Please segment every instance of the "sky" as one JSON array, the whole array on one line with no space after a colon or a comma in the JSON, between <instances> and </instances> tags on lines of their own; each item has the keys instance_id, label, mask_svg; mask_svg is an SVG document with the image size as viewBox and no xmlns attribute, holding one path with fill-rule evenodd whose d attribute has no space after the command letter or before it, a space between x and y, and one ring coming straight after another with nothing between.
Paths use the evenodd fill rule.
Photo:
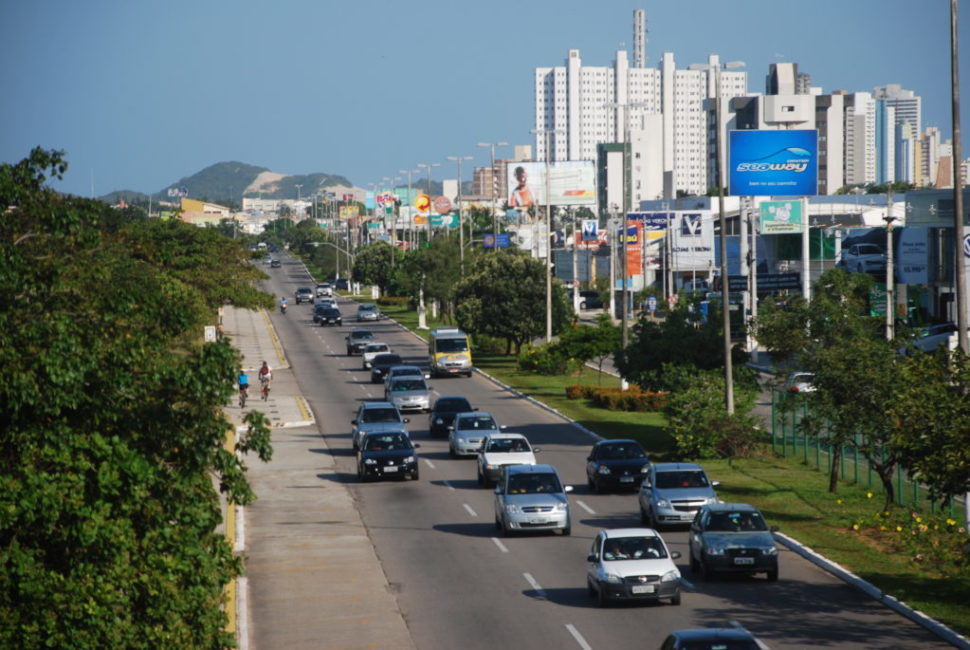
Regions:
<instances>
[{"instance_id":1,"label":"sky","mask_svg":"<svg viewBox=\"0 0 970 650\"><path fill-rule=\"evenodd\" d=\"M618 49L632 50L633 10L645 8L648 28L647 65L655 68L664 52L673 52L678 69L706 61L709 54L747 64L749 92L762 92L770 63L795 62L822 90L871 91L875 87L895 82L923 97L923 127L937 126L945 139L951 137L949 0L653 0L594 2L587 0L424 0L411 3L381 0L0 0L0 162L18 163L35 147L63 150L70 167L63 181L54 181L53 188L82 196L101 196L114 190L156 192L213 164L233 160L288 174L326 173L344 176L360 188L396 175L421 163L434 164L433 179L456 178L457 165L447 157L474 157L463 163L462 176L469 180L473 166L488 165L491 151L477 142L534 143L534 68L563 65L569 49L579 49L584 65L610 66ZM962 0L959 11L962 133L970 132L970 0ZM497 157L511 156L511 147L499 147ZM970 156L965 135L962 156Z\"/></svg>"}]
</instances>

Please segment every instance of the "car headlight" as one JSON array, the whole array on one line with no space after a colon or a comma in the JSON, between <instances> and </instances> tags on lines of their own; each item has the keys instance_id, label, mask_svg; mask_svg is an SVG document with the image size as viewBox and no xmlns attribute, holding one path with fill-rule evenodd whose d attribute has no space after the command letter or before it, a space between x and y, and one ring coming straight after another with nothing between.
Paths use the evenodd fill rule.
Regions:
<instances>
[{"instance_id":1,"label":"car headlight","mask_svg":"<svg viewBox=\"0 0 970 650\"><path fill-rule=\"evenodd\" d=\"M668 502L664 499L658 499L654 501L655 505L660 508L666 508L669 506Z\"/></svg>"},{"instance_id":2,"label":"car headlight","mask_svg":"<svg viewBox=\"0 0 970 650\"><path fill-rule=\"evenodd\" d=\"M762 554L768 556L773 556L777 555L777 551L776 547L772 546L771 547L762 549Z\"/></svg>"},{"instance_id":3,"label":"car headlight","mask_svg":"<svg viewBox=\"0 0 970 650\"><path fill-rule=\"evenodd\" d=\"M604 578L605 582L613 584L623 584L623 579L619 575L611 573L605 573Z\"/></svg>"},{"instance_id":4,"label":"car headlight","mask_svg":"<svg viewBox=\"0 0 970 650\"><path fill-rule=\"evenodd\" d=\"M650 464L646 464L641 467L640 474L645 474L649 473Z\"/></svg>"},{"instance_id":5,"label":"car headlight","mask_svg":"<svg viewBox=\"0 0 970 650\"><path fill-rule=\"evenodd\" d=\"M369 465L373 465L377 464L377 461L373 459L369 458L365 459L364 460L364 464Z\"/></svg>"},{"instance_id":6,"label":"car headlight","mask_svg":"<svg viewBox=\"0 0 970 650\"><path fill-rule=\"evenodd\" d=\"M514 504L505 504L504 508L507 514L518 514L519 510L518 506Z\"/></svg>"},{"instance_id":7,"label":"car headlight","mask_svg":"<svg viewBox=\"0 0 970 650\"><path fill-rule=\"evenodd\" d=\"M600 465L597 469L597 473L603 475L607 475L611 474L611 472L610 468L604 465Z\"/></svg>"},{"instance_id":8,"label":"car headlight","mask_svg":"<svg viewBox=\"0 0 970 650\"><path fill-rule=\"evenodd\" d=\"M558 512L564 512L568 510L568 504L566 503L560 503L555 506L555 511Z\"/></svg>"},{"instance_id":9,"label":"car headlight","mask_svg":"<svg viewBox=\"0 0 970 650\"><path fill-rule=\"evenodd\" d=\"M406 464L411 464L415 462L416 460L415 456L409 456L405 458L403 462Z\"/></svg>"},{"instance_id":10,"label":"car headlight","mask_svg":"<svg viewBox=\"0 0 970 650\"><path fill-rule=\"evenodd\" d=\"M681 577L678 570L671 570L664 574L661 578L661 582L667 582L678 581Z\"/></svg>"},{"instance_id":11,"label":"car headlight","mask_svg":"<svg viewBox=\"0 0 970 650\"><path fill-rule=\"evenodd\" d=\"M500 466L491 463L488 463L483 467L487 470L493 470L498 468Z\"/></svg>"},{"instance_id":12,"label":"car headlight","mask_svg":"<svg viewBox=\"0 0 970 650\"><path fill-rule=\"evenodd\" d=\"M434 421L436 425L441 425L445 422L444 421L441 417L437 418Z\"/></svg>"},{"instance_id":13,"label":"car headlight","mask_svg":"<svg viewBox=\"0 0 970 650\"><path fill-rule=\"evenodd\" d=\"M726 553L723 548L709 546L704 549L705 554L712 556L722 556Z\"/></svg>"}]
</instances>

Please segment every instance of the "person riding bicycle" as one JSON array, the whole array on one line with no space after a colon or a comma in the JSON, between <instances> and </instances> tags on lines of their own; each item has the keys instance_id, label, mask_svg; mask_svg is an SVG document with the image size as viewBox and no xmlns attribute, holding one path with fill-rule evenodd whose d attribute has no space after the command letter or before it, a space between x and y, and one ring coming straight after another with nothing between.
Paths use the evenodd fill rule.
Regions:
<instances>
[{"instance_id":1,"label":"person riding bicycle","mask_svg":"<svg viewBox=\"0 0 970 650\"><path fill-rule=\"evenodd\" d=\"M238 377L238 382L240 397L242 399L244 395L248 395L248 386L249 388L248 376L245 371L241 371Z\"/></svg>"},{"instance_id":2,"label":"person riding bicycle","mask_svg":"<svg viewBox=\"0 0 970 650\"><path fill-rule=\"evenodd\" d=\"M270 390L272 378L272 373L266 361L263 361L261 367L258 372L258 377L261 387L261 391L265 394Z\"/></svg>"}]
</instances>

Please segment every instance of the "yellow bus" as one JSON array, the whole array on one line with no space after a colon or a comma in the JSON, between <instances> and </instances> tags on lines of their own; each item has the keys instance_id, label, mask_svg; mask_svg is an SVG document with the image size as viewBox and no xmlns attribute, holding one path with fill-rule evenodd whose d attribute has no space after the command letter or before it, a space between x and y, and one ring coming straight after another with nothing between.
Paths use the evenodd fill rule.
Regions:
<instances>
[{"instance_id":1,"label":"yellow bus","mask_svg":"<svg viewBox=\"0 0 970 650\"><path fill-rule=\"evenodd\" d=\"M436 376L455 375L462 374L469 378L473 372L472 357L467 334L456 328L437 328L432 330L429 342L429 362L432 375Z\"/></svg>"}]
</instances>

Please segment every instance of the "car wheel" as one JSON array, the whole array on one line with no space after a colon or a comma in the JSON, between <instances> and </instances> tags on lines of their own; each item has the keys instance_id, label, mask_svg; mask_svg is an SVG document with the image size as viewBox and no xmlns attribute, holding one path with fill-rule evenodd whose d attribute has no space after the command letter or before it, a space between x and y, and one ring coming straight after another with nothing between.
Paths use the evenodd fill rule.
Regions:
<instances>
[{"instance_id":1,"label":"car wheel","mask_svg":"<svg viewBox=\"0 0 970 650\"><path fill-rule=\"evenodd\" d=\"M777 567L776 569L767 571L767 580L771 582L775 582L778 580L779 574Z\"/></svg>"},{"instance_id":2,"label":"car wheel","mask_svg":"<svg viewBox=\"0 0 970 650\"><path fill-rule=\"evenodd\" d=\"M571 534L571 523L569 522L568 521L565 527L561 529L561 535L564 536L570 536Z\"/></svg>"},{"instance_id":3,"label":"car wheel","mask_svg":"<svg viewBox=\"0 0 970 650\"><path fill-rule=\"evenodd\" d=\"M708 582L713 579L713 571L706 564L703 560L699 560L699 570L701 577L703 581Z\"/></svg>"},{"instance_id":4,"label":"car wheel","mask_svg":"<svg viewBox=\"0 0 970 650\"><path fill-rule=\"evenodd\" d=\"M649 526L650 522L648 515L641 505L640 508L640 520L641 524L645 526Z\"/></svg>"},{"instance_id":5,"label":"car wheel","mask_svg":"<svg viewBox=\"0 0 970 650\"><path fill-rule=\"evenodd\" d=\"M352 356L352 351L349 349L347 349L346 356Z\"/></svg>"},{"instance_id":6,"label":"car wheel","mask_svg":"<svg viewBox=\"0 0 970 650\"><path fill-rule=\"evenodd\" d=\"M590 599L595 599L597 593L591 582L587 576L587 594Z\"/></svg>"},{"instance_id":7,"label":"car wheel","mask_svg":"<svg viewBox=\"0 0 970 650\"><path fill-rule=\"evenodd\" d=\"M587 304L585 301L581 301L579 304L579 308L582 310L586 310L587 308Z\"/></svg>"},{"instance_id":8,"label":"car wheel","mask_svg":"<svg viewBox=\"0 0 970 650\"><path fill-rule=\"evenodd\" d=\"M495 526L496 530L501 531L502 531L503 527L501 521L496 515L495 520Z\"/></svg>"},{"instance_id":9,"label":"car wheel","mask_svg":"<svg viewBox=\"0 0 970 650\"><path fill-rule=\"evenodd\" d=\"M449 454L451 458L457 458L457 454L454 448L450 445L449 446Z\"/></svg>"},{"instance_id":10,"label":"car wheel","mask_svg":"<svg viewBox=\"0 0 970 650\"><path fill-rule=\"evenodd\" d=\"M605 590L601 585L597 590L596 599L598 607L604 608L608 607L610 603L609 598L605 592Z\"/></svg>"},{"instance_id":11,"label":"car wheel","mask_svg":"<svg viewBox=\"0 0 970 650\"><path fill-rule=\"evenodd\" d=\"M485 486L485 481L481 471L479 467L479 469L477 473L477 482L479 486Z\"/></svg>"},{"instance_id":12,"label":"car wheel","mask_svg":"<svg viewBox=\"0 0 970 650\"><path fill-rule=\"evenodd\" d=\"M692 551L689 549L689 558L690 568L693 573L697 574L700 570L698 561L695 558Z\"/></svg>"},{"instance_id":13,"label":"car wheel","mask_svg":"<svg viewBox=\"0 0 970 650\"><path fill-rule=\"evenodd\" d=\"M503 536L507 537L511 537L512 535L512 531L507 525L504 521L504 519L503 518L502 526L502 530Z\"/></svg>"},{"instance_id":14,"label":"car wheel","mask_svg":"<svg viewBox=\"0 0 970 650\"><path fill-rule=\"evenodd\" d=\"M411 479L415 481L419 480L419 471L420 470L416 469L411 473Z\"/></svg>"},{"instance_id":15,"label":"car wheel","mask_svg":"<svg viewBox=\"0 0 970 650\"><path fill-rule=\"evenodd\" d=\"M681 594L679 588L674 595L670 599L670 604L678 607L681 603Z\"/></svg>"},{"instance_id":16,"label":"car wheel","mask_svg":"<svg viewBox=\"0 0 970 650\"><path fill-rule=\"evenodd\" d=\"M857 265L856 270L858 272L863 272L864 270L864 268L862 264L861 263Z\"/></svg>"},{"instance_id":17,"label":"car wheel","mask_svg":"<svg viewBox=\"0 0 970 650\"><path fill-rule=\"evenodd\" d=\"M590 475L587 475L587 482L588 490L591 494L595 492L595 485L594 481Z\"/></svg>"}]
</instances>

